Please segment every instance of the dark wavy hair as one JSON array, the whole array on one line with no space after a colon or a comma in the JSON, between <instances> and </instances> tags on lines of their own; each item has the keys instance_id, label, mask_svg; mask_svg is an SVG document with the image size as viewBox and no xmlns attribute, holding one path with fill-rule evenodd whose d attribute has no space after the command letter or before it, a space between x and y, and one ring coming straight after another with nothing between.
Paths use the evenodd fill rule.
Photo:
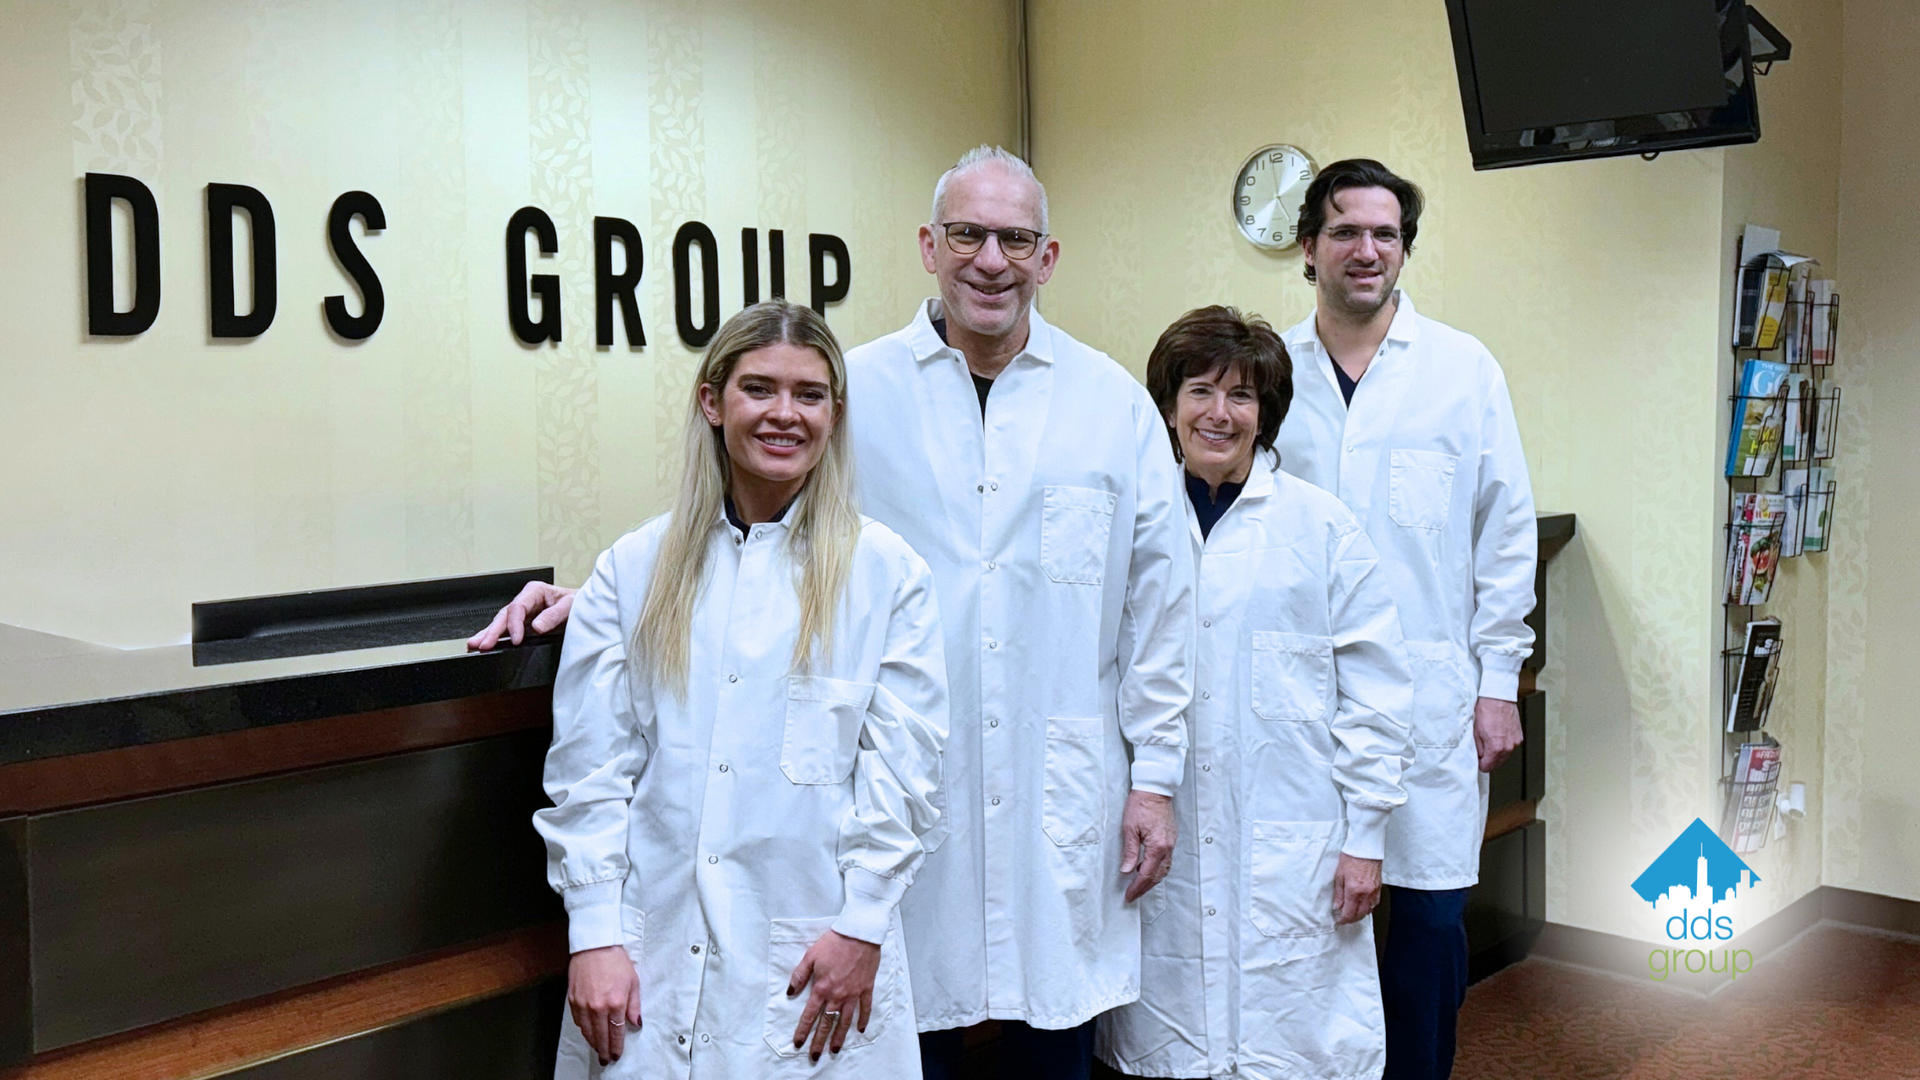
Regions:
<instances>
[{"instance_id":1,"label":"dark wavy hair","mask_svg":"<svg viewBox=\"0 0 1920 1080\"><path fill-rule=\"evenodd\" d=\"M1244 315L1236 308L1216 305L1192 310L1179 317L1162 333L1150 353L1145 384L1168 427L1176 460L1185 460L1171 420L1179 390L1187 379L1208 376L1222 369L1241 368L1253 384L1259 405L1259 425L1255 442L1260 449L1271 449L1293 397L1292 361L1280 337L1265 320L1256 315Z\"/></svg>"},{"instance_id":2,"label":"dark wavy hair","mask_svg":"<svg viewBox=\"0 0 1920 1080\"><path fill-rule=\"evenodd\" d=\"M1424 197L1418 186L1394 173L1381 163L1373 159L1355 158L1334 162L1319 172L1305 194L1299 214L1297 234L1299 238L1318 237L1326 223L1329 205L1338 192L1354 188L1379 187L1394 195L1401 208L1401 230L1404 254L1411 254L1418 231L1418 222L1424 208ZM1309 284L1317 281L1313 265L1307 263L1302 271Z\"/></svg>"}]
</instances>

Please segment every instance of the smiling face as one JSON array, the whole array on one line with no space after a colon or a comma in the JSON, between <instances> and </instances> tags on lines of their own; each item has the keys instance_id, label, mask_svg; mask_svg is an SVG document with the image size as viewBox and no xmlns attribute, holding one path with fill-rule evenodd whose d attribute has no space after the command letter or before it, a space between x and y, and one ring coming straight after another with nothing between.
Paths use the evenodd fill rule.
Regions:
<instances>
[{"instance_id":1,"label":"smiling face","mask_svg":"<svg viewBox=\"0 0 1920 1080\"><path fill-rule=\"evenodd\" d=\"M940 211L943 221L921 226L919 237L925 269L936 275L947 321L967 333L996 341L1025 330L1027 314L1038 288L1050 279L1058 254L1058 242L1049 236L1026 259L1009 259L993 236L977 251L968 255L955 252L938 226L950 222L968 222L992 229L1017 228L1041 232L1039 191L1035 183L989 161L950 179Z\"/></svg>"},{"instance_id":2,"label":"smiling face","mask_svg":"<svg viewBox=\"0 0 1920 1080\"><path fill-rule=\"evenodd\" d=\"M730 484L738 502L748 493L771 499L776 509L796 494L825 452L837 417L827 360L816 350L783 341L741 354L719 395L710 383L699 386L699 402L709 424L721 428L731 466Z\"/></svg>"},{"instance_id":3,"label":"smiling face","mask_svg":"<svg viewBox=\"0 0 1920 1080\"><path fill-rule=\"evenodd\" d=\"M1361 317L1372 316L1390 301L1405 259L1405 243L1401 239L1402 209L1398 198L1384 187L1367 186L1342 189L1328 196L1326 222L1317 236L1301 238L1305 258L1314 269L1321 299L1345 314Z\"/></svg>"},{"instance_id":4,"label":"smiling face","mask_svg":"<svg viewBox=\"0 0 1920 1080\"><path fill-rule=\"evenodd\" d=\"M1174 400L1173 413L1168 419L1175 429L1187 471L1216 487L1222 482L1241 482L1249 474L1260 426L1260 405L1256 388L1242 366L1235 363L1183 381Z\"/></svg>"}]
</instances>

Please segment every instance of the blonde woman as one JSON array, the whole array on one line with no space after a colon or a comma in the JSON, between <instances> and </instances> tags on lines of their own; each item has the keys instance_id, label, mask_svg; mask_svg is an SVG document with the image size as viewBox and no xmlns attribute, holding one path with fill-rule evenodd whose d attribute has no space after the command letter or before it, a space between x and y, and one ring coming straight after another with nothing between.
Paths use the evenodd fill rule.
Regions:
<instances>
[{"instance_id":1,"label":"blonde woman","mask_svg":"<svg viewBox=\"0 0 1920 1080\"><path fill-rule=\"evenodd\" d=\"M687 418L683 483L673 510L617 540L574 599L554 695L554 735L544 779L554 806L534 816L570 920L569 1009L556 1068L557 1077L903 1077L919 1073L916 1031L897 906L923 856L935 845L936 794L947 729L945 672L933 580L927 565L896 534L857 513L844 414L846 377L840 349L822 319L807 308L775 300L748 308L720 328L701 363Z\"/></svg>"}]
</instances>

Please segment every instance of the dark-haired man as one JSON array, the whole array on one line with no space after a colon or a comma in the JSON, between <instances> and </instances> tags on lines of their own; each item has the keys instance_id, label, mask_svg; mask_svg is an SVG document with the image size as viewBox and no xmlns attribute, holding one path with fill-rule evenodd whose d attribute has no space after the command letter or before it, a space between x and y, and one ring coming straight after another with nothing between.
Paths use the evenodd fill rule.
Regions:
<instances>
[{"instance_id":1,"label":"dark-haired man","mask_svg":"<svg viewBox=\"0 0 1920 1080\"><path fill-rule=\"evenodd\" d=\"M1283 468L1336 494L1358 518L1378 552L1401 616L1414 683L1413 754L1403 777L1409 801L1389 819L1384 872L1392 914L1380 971L1387 1029L1386 1080L1440 1078L1451 1074L1457 1011L1465 995L1468 957L1463 915L1468 892L1476 880L1486 812L1486 777L1520 743L1517 676L1533 640L1524 620L1533 605L1536 538L1530 483L1503 371L1478 339L1419 315L1396 282L1417 233L1423 199L1418 189L1374 160L1352 159L1328 165L1308 189L1298 229L1309 281L1316 285L1316 312L1284 335L1296 368L1296 397L1276 442Z\"/></svg>"}]
</instances>

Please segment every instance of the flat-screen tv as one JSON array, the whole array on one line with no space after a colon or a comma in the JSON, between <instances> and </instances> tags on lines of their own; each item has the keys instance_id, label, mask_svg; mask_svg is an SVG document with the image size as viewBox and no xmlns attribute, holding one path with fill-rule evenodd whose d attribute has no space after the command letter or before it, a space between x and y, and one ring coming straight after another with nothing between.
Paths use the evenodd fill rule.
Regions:
<instances>
[{"instance_id":1,"label":"flat-screen tv","mask_svg":"<svg viewBox=\"0 0 1920 1080\"><path fill-rule=\"evenodd\" d=\"M1754 142L1761 136L1744 0L1447 0L1458 75L1474 167L1478 169Z\"/></svg>"}]
</instances>

